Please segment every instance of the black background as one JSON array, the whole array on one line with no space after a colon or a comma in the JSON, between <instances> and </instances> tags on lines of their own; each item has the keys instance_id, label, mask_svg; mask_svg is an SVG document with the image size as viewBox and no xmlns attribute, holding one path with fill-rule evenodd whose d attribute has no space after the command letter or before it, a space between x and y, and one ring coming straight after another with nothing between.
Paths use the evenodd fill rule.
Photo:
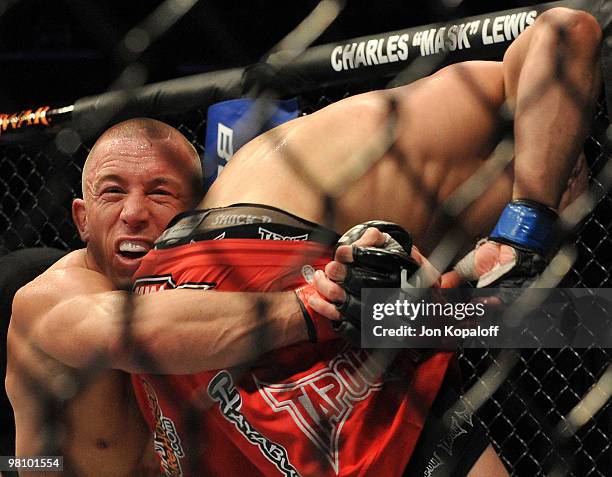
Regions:
<instances>
[{"instance_id":1,"label":"black background","mask_svg":"<svg viewBox=\"0 0 612 477\"><path fill-rule=\"evenodd\" d=\"M158 0L118 0L97 1L75 0L10 0L0 4L0 112L8 113L43 104L58 106L72 103L80 97L101 93L109 88L126 65L117 53L119 44L128 30L137 25L162 2ZM305 17L318 2L313 0L288 1L270 0L200 0L185 16L150 46L141 59L148 72L147 83L208 71L249 64L258 60ZM348 0L341 14L318 40L317 44L420 25L435 21L533 4L538 2L510 0L465 0L453 13L441 7L436 0L388 0L382 1Z\"/></svg>"}]
</instances>

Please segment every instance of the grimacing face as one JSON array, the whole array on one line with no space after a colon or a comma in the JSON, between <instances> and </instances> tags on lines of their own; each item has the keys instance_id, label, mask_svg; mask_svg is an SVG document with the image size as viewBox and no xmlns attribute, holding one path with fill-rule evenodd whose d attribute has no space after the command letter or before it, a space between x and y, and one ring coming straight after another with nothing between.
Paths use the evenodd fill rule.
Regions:
<instances>
[{"instance_id":1,"label":"grimacing face","mask_svg":"<svg viewBox=\"0 0 612 477\"><path fill-rule=\"evenodd\" d=\"M84 184L84 200L77 199L73 205L73 214L82 238L87 244L88 265L106 275L118 289L130 288L132 278L146 252L152 248L154 242L175 215L193 205L194 196L193 183L195 168L193 157L183 143L171 140L134 135L130 137L114 138L97 145L88 162Z\"/></svg>"}]
</instances>

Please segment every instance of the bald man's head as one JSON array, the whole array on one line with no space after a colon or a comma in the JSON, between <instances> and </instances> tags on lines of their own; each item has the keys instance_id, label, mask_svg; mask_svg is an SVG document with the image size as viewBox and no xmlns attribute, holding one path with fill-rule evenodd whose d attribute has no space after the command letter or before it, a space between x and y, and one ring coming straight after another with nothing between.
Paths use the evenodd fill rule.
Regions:
<instances>
[{"instance_id":1,"label":"bald man's head","mask_svg":"<svg viewBox=\"0 0 612 477\"><path fill-rule=\"evenodd\" d=\"M162 122L147 118L135 118L116 124L104 132L98 139L92 148L83 166L82 179L82 190L84 200L91 192L91 185L93 176L102 162L109 158L122 156L147 158L161 155L167 159L175 162L177 166L184 167L190 179L188 186L192 188L194 200L194 206L203 196L203 179L201 163L197 152L191 143L176 129Z\"/></svg>"}]
</instances>

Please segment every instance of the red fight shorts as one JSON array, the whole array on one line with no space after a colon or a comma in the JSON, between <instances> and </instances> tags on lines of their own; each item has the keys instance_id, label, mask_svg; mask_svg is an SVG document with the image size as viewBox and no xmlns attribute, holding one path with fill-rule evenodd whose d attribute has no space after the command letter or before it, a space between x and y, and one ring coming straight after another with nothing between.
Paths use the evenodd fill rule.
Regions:
<instances>
[{"instance_id":1,"label":"red fight shorts","mask_svg":"<svg viewBox=\"0 0 612 477\"><path fill-rule=\"evenodd\" d=\"M413 354L392 350L365 350L354 348L340 339L322 343L301 343L267 353L249 367L208 371L190 375L132 375L132 382L140 408L154 434L154 444L164 472L169 476L372 476L401 476L410 458L430 407L443 380L453 353L437 353L422 362L415 362ZM242 205L182 214L161 237L157 248L145 257L137 273L134 290L140 294L175 288L199 288L204 295L208 289L223 291L273 291L290 290L307 283L315 269L322 269L330 259L332 250L328 241L334 233L276 209L261 206Z\"/></svg>"}]
</instances>

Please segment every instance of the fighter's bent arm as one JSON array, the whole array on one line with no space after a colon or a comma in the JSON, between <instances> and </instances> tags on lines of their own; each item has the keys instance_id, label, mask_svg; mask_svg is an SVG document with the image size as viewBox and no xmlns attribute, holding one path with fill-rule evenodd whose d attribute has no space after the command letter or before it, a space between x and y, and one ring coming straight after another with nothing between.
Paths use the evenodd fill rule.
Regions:
<instances>
[{"instance_id":1,"label":"fighter's bent arm","mask_svg":"<svg viewBox=\"0 0 612 477\"><path fill-rule=\"evenodd\" d=\"M101 274L85 270L72 270L69 274L60 270L47 272L42 283L40 278L20 290L15 296L11 328L16 332L27 334L32 342L48 355L71 367L82 368L91 365L93 358L102 359L105 366L130 372L147 372L180 374L240 365L253 360L267 351L305 340L308 336L301 311L293 292L273 293L236 293L182 289L168 290L141 296L121 291L108 291L109 285ZM258 313L258 300L265 301L266 313Z\"/></svg>"}]
</instances>

